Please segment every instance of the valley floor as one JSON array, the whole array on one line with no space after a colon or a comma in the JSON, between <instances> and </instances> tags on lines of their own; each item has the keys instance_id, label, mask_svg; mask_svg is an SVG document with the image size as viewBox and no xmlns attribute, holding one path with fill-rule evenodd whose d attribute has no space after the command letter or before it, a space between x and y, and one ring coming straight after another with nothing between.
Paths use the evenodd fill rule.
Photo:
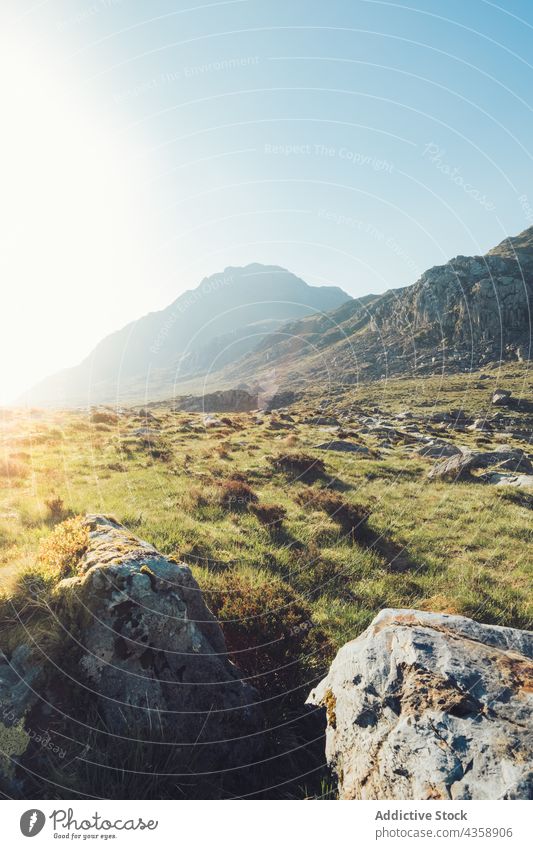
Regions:
<instances>
[{"instance_id":1,"label":"valley floor","mask_svg":"<svg viewBox=\"0 0 533 849\"><path fill-rule=\"evenodd\" d=\"M36 587L51 594L59 579L73 573L84 533L77 517L90 512L110 515L168 557L189 564L208 604L220 622L231 658L265 701L274 764L261 780L266 796L299 797L334 793L324 770L323 745L302 709L308 692L326 672L338 648L359 635L382 608L404 608L460 614L481 622L528 629L531 625L533 471L528 457L533 427L532 385L526 364L517 364L476 374L385 381L337 390L328 396L316 386L286 411L207 414L174 412L170 406L79 411L4 410L1 421L0 582L0 648L8 657L21 642L47 640L61 657L62 636L49 634L45 608L31 601ZM478 470L459 479L427 477L431 469L458 450L484 452L508 445L527 472L519 482L507 460L496 470ZM108 768L88 780L101 782L103 796L124 798L123 782L108 784ZM508 407L492 406L495 387L513 392ZM146 793L175 795L175 786L162 790L159 784ZM71 787L85 786L77 773L69 778ZM131 788L132 799L145 790L138 784Z\"/></svg>"}]
</instances>

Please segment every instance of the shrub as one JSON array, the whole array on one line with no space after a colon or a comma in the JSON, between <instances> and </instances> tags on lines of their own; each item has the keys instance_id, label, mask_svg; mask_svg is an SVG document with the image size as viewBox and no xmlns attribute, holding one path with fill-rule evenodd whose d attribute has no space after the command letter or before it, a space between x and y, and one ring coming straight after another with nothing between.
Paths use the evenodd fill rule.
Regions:
<instances>
[{"instance_id":1,"label":"shrub","mask_svg":"<svg viewBox=\"0 0 533 849\"><path fill-rule=\"evenodd\" d=\"M10 478L24 478L28 473L28 469L26 465L13 458L0 460L0 476Z\"/></svg>"},{"instance_id":2,"label":"shrub","mask_svg":"<svg viewBox=\"0 0 533 849\"><path fill-rule=\"evenodd\" d=\"M89 537L87 528L83 526L82 520L79 516L65 521L58 525L48 537L44 539L41 545L39 556L39 563L61 579L75 573L79 562L87 548Z\"/></svg>"},{"instance_id":3,"label":"shrub","mask_svg":"<svg viewBox=\"0 0 533 849\"><path fill-rule=\"evenodd\" d=\"M287 446L288 447L294 447L299 441L299 439L297 435L293 433L292 433L283 439L283 444Z\"/></svg>"},{"instance_id":4,"label":"shrub","mask_svg":"<svg viewBox=\"0 0 533 849\"><path fill-rule=\"evenodd\" d=\"M293 452L281 454L271 459L271 463L276 471L294 474L303 479L311 480L322 476L325 472L325 466L322 460L311 455L301 452Z\"/></svg>"},{"instance_id":5,"label":"shrub","mask_svg":"<svg viewBox=\"0 0 533 849\"><path fill-rule=\"evenodd\" d=\"M215 574L203 570L200 574L195 570L207 603L220 622L231 658L259 691L266 695L294 693L301 685L308 687L329 659L331 647L325 634L313 624L311 607L285 582L266 573L250 569L235 569Z\"/></svg>"},{"instance_id":6,"label":"shrub","mask_svg":"<svg viewBox=\"0 0 533 849\"><path fill-rule=\"evenodd\" d=\"M115 413L104 411L95 411L91 416L91 422L95 424L115 424L119 422L119 417Z\"/></svg>"},{"instance_id":7,"label":"shrub","mask_svg":"<svg viewBox=\"0 0 533 849\"><path fill-rule=\"evenodd\" d=\"M65 518L66 512L63 499L59 496L53 496L44 502L50 519L55 522L60 521Z\"/></svg>"},{"instance_id":8,"label":"shrub","mask_svg":"<svg viewBox=\"0 0 533 849\"><path fill-rule=\"evenodd\" d=\"M221 483L219 500L221 505L227 509L237 511L241 511L245 509L250 505L258 501L257 496L249 485L245 481L231 479Z\"/></svg>"},{"instance_id":9,"label":"shrub","mask_svg":"<svg viewBox=\"0 0 533 849\"><path fill-rule=\"evenodd\" d=\"M153 439L149 437L140 437L140 443L143 449L151 458L165 462L169 462L172 458L173 455L171 446L163 439L157 436Z\"/></svg>"},{"instance_id":10,"label":"shrub","mask_svg":"<svg viewBox=\"0 0 533 849\"><path fill-rule=\"evenodd\" d=\"M279 531L286 516L286 510L281 506L273 504L254 504L250 506L251 512L256 516L260 523L267 526L270 532L274 532Z\"/></svg>"},{"instance_id":11,"label":"shrub","mask_svg":"<svg viewBox=\"0 0 533 849\"><path fill-rule=\"evenodd\" d=\"M314 489L309 487L300 491L296 499L300 505L322 510L333 520L337 522L345 533L355 536L358 531L360 536L371 513L365 506L349 504L337 494L327 489Z\"/></svg>"}]
</instances>

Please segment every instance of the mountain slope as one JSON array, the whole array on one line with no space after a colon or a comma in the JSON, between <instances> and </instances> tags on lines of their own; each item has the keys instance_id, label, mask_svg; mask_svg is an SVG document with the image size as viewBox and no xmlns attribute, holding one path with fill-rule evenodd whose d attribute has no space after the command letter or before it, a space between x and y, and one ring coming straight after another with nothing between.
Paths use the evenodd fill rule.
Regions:
<instances>
[{"instance_id":1,"label":"mountain slope","mask_svg":"<svg viewBox=\"0 0 533 849\"><path fill-rule=\"evenodd\" d=\"M25 400L35 405L69 406L150 399L172 395L177 382L218 369L237 359L286 322L318 311L327 312L348 301L350 297L337 287L327 286L313 287L281 267L253 264L242 268L227 267L224 272L205 278L196 289L186 292L164 310L150 314L106 337L82 363L42 381L27 394Z\"/></svg>"},{"instance_id":2,"label":"mountain slope","mask_svg":"<svg viewBox=\"0 0 533 849\"><path fill-rule=\"evenodd\" d=\"M386 375L465 370L503 359L530 359L533 317L533 227L515 237L507 239L483 256L459 256L442 265L429 269L411 286L386 292L382 295L350 300L326 316L318 315L289 323L261 343L256 350L224 372L224 380L257 378L268 371L270 382L275 370L277 383L281 386L310 381L324 383L350 383Z\"/></svg>"}]
</instances>

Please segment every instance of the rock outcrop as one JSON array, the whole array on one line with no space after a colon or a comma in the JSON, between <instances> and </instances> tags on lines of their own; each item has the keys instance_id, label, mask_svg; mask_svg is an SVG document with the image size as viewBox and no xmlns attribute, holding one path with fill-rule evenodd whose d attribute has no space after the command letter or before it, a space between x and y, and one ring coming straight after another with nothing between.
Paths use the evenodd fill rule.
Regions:
<instances>
[{"instance_id":1,"label":"rock outcrop","mask_svg":"<svg viewBox=\"0 0 533 849\"><path fill-rule=\"evenodd\" d=\"M409 610L383 610L359 638L345 645L336 656L328 675L311 694L308 701L325 707L327 716L327 760L338 776L341 799L526 799L533 795L533 740L530 731L533 677L533 634L519 630L480 624L463 617Z\"/></svg>"},{"instance_id":2,"label":"rock outcrop","mask_svg":"<svg viewBox=\"0 0 533 849\"><path fill-rule=\"evenodd\" d=\"M209 760L222 740L244 737L256 726L258 715L254 703L257 699L256 692L241 681L236 667L227 660L225 643L219 624L209 610L188 566L169 560L147 543L134 536L114 520L101 516L87 516L90 544L79 566L79 576L63 580L56 589L56 595L77 622L81 621L80 635L83 648L79 661L80 678L96 693L109 728L115 733L124 733L133 726L148 736L157 716L157 725L184 745L212 743ZM227 745L222 745L224 752L221 762L230 755ZM238 749L238 738L231 746Z\"/></svg>"},{"instance_id":3,"label":"rock outcrop","mask_svg":"<svg viewBox=\"0 0 533 849\"><path fill-rule=\"evenodd\" d=\"M371 453L368 447L356 443L343 440L331 440L331 441L320 444L316 446L316 449L347 453L357 454L369 457Z\"/></svg>"},{"instance_id":4,"label":"rock outcrop","mask_svg":"<svg viewBox=\"0 0 533 849\"><path fill-rule=\"evenodd\" d=\"M492 402L493 406L506 406L510 405L512 393L508 390L498 389L494 391L492 398Z\"/></svg>"},{"instance_id":5,"label":"rock outcrop","mask_svg":"<svg viewBox=\"0 0 533 849\"><path fill-rule=\"evenodd\" d=\"M467 450L454 454L435 466L429 473L429 477L433 479L464 480L472 479L471 471L493 467L497 470L505 470L520 474L528 475L533 473L533 465L522 449L502 446L491 451L479 452Z\"/></svg>"},{"instance_id":6,"label":"rock outcrop","mask_svg":"<svg viewBox=\"0 0 533 849\"><path fill-rule=\"evenodd\" d=\"M174 409L178 411L211 413L234 412L247 412L258 408L258 395L242 389L227 389L205 394L200 396L184 396L176 398Z\"/></svg>"},{"instance_id":7,"label":"rock outcrop","mask_svg":"<svg viewBox=\"0 0 533 849\"><path fill-rule=\"evenodd\" d=\"M47 654L34 647L31 659L27 647L20 647L0 667L0 700L12 706L10 725L24 731L30 708L33 712L29 725L62 727L66 719L76 722L79 743L83 737L87 714L97 718L99 733L104 735L104 750L92 752L92 760L108 756L110 740L131 740L131 746L153 744L171 746L174 772L191 777L230 772L255 762L260 750L262 716L257 692L242 680L237 667L228 660L222 629L206 605L189 567L161 555L155 548L133 535L112 518L99 515L87 516L83 524L88 531L88 544L71 577L59 581L46 602L53 614L52 625L60 622L60 645L56 647L57 661L50 663Z\"/></svg>"},{"instance_id":8,"label":"rock outcrop","mask_svg":"<svg viewBox=\"0 0 533 849\"><path fill-rule=\"evenodd\" d=\"M262 370L276 368L281 386L302 389L314 381L323 381L331 386L337 382L348 385L395 375L467 372L501 360L528 361L531 355L533 288L533 226L516 237L505 241L483 256L457 256L446 263L429 268L413 285L350 301L328 314L317 314L297 321L266 337L257 348L228 370L228 375L242 378L252 374L260 379Z\"/></svg>"}]
</instances>

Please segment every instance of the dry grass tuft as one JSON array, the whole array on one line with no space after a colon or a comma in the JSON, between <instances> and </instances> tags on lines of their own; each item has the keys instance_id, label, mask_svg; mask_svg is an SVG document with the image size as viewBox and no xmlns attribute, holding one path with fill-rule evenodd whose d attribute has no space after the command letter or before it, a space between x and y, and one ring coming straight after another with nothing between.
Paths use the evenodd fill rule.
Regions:
<instances>
[{"instance_id":1,"label":"dry grass tuft","mask_svg":"<svg viewBox=\"0 0 533 849\"><path fill-rule=\"evenodd\" d=\"M87 549L89 538L88 529L84 527L80 516L65 521L58 525L49 536L42 541L39 554L39 563L61 579L70 576L76 572L79 562Z\"/></svg>"}]
</instances>

